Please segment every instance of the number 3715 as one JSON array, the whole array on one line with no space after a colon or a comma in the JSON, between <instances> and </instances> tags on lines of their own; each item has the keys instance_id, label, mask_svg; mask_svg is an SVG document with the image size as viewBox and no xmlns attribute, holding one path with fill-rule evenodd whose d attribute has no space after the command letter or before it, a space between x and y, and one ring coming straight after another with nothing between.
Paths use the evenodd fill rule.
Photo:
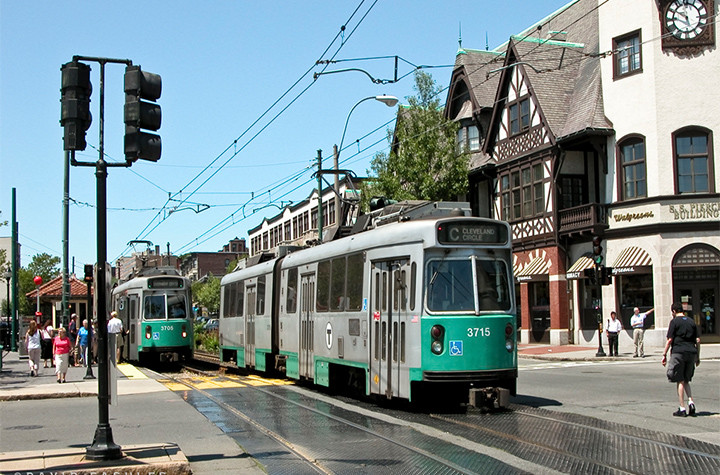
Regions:
<instances>
[{"instance_id":1,"label":"number 3715","mask_svg":"<svg viewBox=\"0 0 720 475\"><path fill-rule=\"evenodd\" d=\"M468 337L486 337L490 336L490 328L486 327L482 328L476 327L472 328L467 328L467 333Z\"/></svg>"}]
</instances>

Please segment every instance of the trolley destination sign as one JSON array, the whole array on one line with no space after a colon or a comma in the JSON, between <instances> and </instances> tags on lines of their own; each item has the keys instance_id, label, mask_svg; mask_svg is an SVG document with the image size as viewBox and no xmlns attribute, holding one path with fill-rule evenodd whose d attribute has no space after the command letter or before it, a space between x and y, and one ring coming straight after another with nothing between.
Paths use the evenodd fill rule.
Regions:
<instances>
[{"instance_id":1,"label":"trolley destination sign","mask_svg":"<svg viewBox=\"0 0 720 475\"><path fill-rule=\"evenodd\" d=\"M503 244L507 242L508 236L507 227L499 223L495 223L468 221L459 221L461 222L439 223L437 230L438 242L444 244Z\"/></svg>"}]
</instances>

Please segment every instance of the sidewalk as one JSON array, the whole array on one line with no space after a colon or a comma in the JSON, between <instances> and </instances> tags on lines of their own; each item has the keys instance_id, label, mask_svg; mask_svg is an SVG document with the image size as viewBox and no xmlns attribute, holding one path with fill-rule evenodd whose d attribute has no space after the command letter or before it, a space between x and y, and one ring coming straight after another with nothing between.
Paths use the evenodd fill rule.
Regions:
<instances>
[{"instance_id":1,"label":"sidewalk","mask_svg":"<svg viewBox=\"0 0 720 475\"><path fill-rule=\"evenodd\" d=\"M597 356L598 350L597 346L591 347L587 346L569 345L554 346L547 344L520 344L518 347L518 354L519 358L565 361L601 361L632 360L641 361L649 359L654 359L661 360L663 352L663 348L646 348L645 354L645 358L633 358L633 351L620 351L620 356L616 357L610 357L607 344L603 345L605 356ZM701 360L714 359L720 359L720 344L714 343L701 345Z\"/></svg>"},{"instance_id":2,"label":"sidewalk","mask_svg":"<svg viewBox=\"0 0 720 475\"><path fill-rule=\"evenodd\" d=\"M21 359L17 352L4 353L0 378L0 439L2 443L0 455L0 473L33 473L100 474L104 473L163 474L196 474L237 473L264 474L262 467L233 440L183 399L182 394L171 391L159 381L149 378L132 365L119 365L120 372L117 382L118 404L109 406L110 422L113 441L122 447L122 459L107 461L86 460L86 448L91 444L98 422L98 379L84 379L88 368L69 367L65 384L58 384L53 368L40 368L38 377L30 377L27 358ZM98 366L92 366L92 373L97 378Z\"/></svg>"}]
</instances>

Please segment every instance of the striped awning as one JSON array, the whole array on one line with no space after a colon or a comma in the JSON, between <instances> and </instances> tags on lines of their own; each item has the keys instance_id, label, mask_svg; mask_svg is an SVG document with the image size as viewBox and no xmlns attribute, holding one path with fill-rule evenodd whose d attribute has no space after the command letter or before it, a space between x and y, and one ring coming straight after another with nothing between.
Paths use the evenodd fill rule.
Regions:
<instances>
[{"instance_id":1,"label":"striped awning","mask_svg":"<svg viewBox=\"0 0 720 475\"><path fill-rule=\"evenodd\" d=\"M518 281L545 280L549 279L549 274L550 262L543 255L534 258L518 272L515 276Z\"/></svg>"},{"instance_id":2,"label":"striped awning","mask_svg":"<svg viewBox=\"0 0 720 475\"><path fill-rule=\"evenodd\" d=\"M575 262L566 272L566 279L579 279L584 277L584 270L588 269L593 268L595 264L592 258L592 253L585 253L578 259Z\"/></svg>"},{"instance_id":3,"label":"striped awning","mask_svg":"<svg viewBox=\"0 0 720 475\"><path fill-rule=\"evenodd\" d=\"M632 246L624 249L615 260L612 266L612 274L614 275L632 273L646 273L651 270L652 260L646 251L639 247Z\"/></svg>"}]
</instances>

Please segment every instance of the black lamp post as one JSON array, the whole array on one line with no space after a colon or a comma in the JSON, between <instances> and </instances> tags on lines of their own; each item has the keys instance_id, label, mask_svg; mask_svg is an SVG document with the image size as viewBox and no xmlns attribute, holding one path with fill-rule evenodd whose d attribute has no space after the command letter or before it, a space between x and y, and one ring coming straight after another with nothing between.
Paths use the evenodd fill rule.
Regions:
<instances>
[{"instance_id":1,"label":"black lamp post","mask_svg":"<svg viewBox=\"0 0 720 475\"><path fill-rule=\"evenodd\" d=\"M92 323L92 298L91 291L93 280L93 266L91 264L85 266L85 275L84 279L87 284L87 308L86 321L88 321L88 329L86 353L84 356L86 364L86 374L83 379L95 379L92 369L93 354L92 349L93 332Z\"/></svg>"}]
</instances>

